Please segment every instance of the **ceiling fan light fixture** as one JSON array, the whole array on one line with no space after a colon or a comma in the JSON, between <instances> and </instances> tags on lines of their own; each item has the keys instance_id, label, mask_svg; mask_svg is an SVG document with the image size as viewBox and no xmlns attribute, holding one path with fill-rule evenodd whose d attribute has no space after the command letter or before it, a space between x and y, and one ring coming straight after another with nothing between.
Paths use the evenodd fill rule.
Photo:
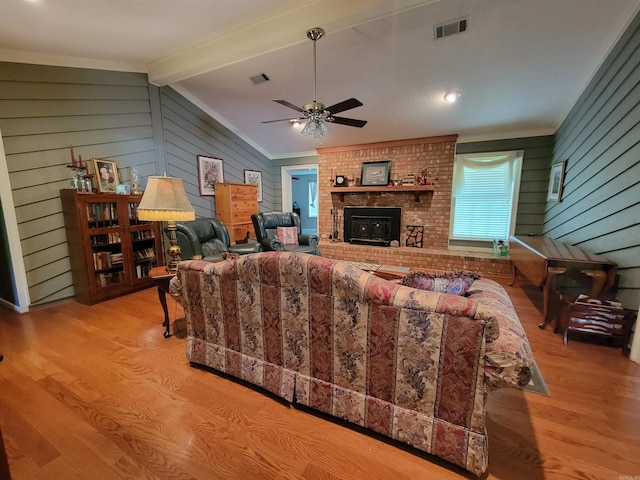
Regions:
<instances>
[{"instance_id":1,"label":"ceiling fan light fixture","mask_svg":"<svg viewBox=\"0 0 640 480\"><path fill-rule=\"evenodd\" d=\"M316 97L317 89L317 49L316 42L326 33L320 26L307 30L307 36L313 42L314 76L314 100L301 107L282 99L274 99L273 101L298 112L303 115L295 118L265 121L260 123L270 123L288 120L290 124L295 127L299 126L303 121L307 122L301 132L303 135L316 138L322 137L328 133L329 129L327 125L329 122L353 127L362 128L368 122L334 115L364 105L360 101L355 98L350 98L327 107L324 103L318 102Z\"/></svg>"},{"instance_id":2,"label":"ceiling fan light fixture","mask_svg":"<svg viewBox=\"0 0 640 480\"><path fill-rule=\"evenodd\" d=\"M447 102L452 103L456 102L461 95L461 92L457 90L451 90L453 91L449 91L445 94L444 98Z\"/></svg>"},{"instance_id":3,"label":"ceiling fan light fixture","mask_svg":"<svg viewBox=\"0 0 640 480\"><path fill-rule=\"evenodd\" d=\"M320 138L326 135L329 130L325 122L321 120L317 119L310 119L301 132L303 135L316 138Z\"/></svg>"}]
</instances>

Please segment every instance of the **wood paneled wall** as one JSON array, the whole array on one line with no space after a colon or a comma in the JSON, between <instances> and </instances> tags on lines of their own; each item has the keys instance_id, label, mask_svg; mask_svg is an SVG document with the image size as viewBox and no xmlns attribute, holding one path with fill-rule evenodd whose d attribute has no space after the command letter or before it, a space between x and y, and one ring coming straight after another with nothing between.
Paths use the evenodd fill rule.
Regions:
<instances>
[{"instance_id":1,"label":"wood paneled wall","mask_svg":"<svg viewBox=\"0 0 640 480\"><path fill-rule=\"evenodd\" d=\"M59 190L70 186L70 175L66 166L70 161L69 145L86 161L94 157L116 160L119 167L136 166L143 184L147 176L166 173L183 179L198 216L214 215L213 197L200 197L197 179L197 153L224 159L225 181L243 182L243 169L261 170L263 174L264 209L270 209L273 201L272 173L267 159L169 87L159 88L149 85L145 74L0 62L0 122L25 265L31 305L36 305L74 296Z\"/></svg>"},{"instance_id":2,"label":"wood paneled wall","mask_svg":"<svg viewBox=\"0 0 640 480\"><path fill-rule=\"evenodd\" d=\"M594 77L557 132L553 159L554 163L567 161L562 202L547 203L543 231L546 235L605 256L619 264L619 280L618 297L626 307L637 309L640 302L640 14L635 19Z\"/></svg>"},{"instance_id":3,"label":"wood paneled wall","mask_svg":"<svg viewBox=\"0 0 640 480\"><path fill-rule=\"evenodd\" d=\"M456 144L456 153L460 154L523 150L524 154L519 197L516 220L515 233L524 235L531 234L538 235L542 234L542 226L545 212L549 172L553 153L554 135L545 136L509 139L479 142L460 143Z\"/></svg>"}]
</instances>

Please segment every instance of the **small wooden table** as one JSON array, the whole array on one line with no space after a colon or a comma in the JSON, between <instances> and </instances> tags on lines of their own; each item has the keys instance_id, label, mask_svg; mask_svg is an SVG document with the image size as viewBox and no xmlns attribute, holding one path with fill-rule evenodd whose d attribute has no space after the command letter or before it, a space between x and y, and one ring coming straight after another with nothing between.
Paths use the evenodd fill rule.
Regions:
<instances>
[{"instance_id":1,"label":"small wooden table","mask_svg":"<svg viewBox=\"0 0 640 480\"><path fill-rule=\"evenodd\" d=\"M170 330L170 322L165 294L169 292L169 287L171 279L176 275L168 271L166 266L160 266L151 269L148 275L154 282L157 287L159 300L162 306L164 314L164 320L163 325L165 328L164 337L168 339L171 335Z\"/></svg>"},{"instance_id":2,"label":"small wooden table","mask_svg":"<svg viewBox=\"0 0 640 480\"><path fill-rule=\"evenodd\" d=\"M546 324L550 322L549 313L549 301L553 278L570 270L576 270L591 278L590 296L597 299L602 293L613 286L616 276L617 264L599 255L593 254L579 248L548 237L519 235L510 237L510 249L509 253L512 263L512 280L509 285L514 286L518 271L522 272L534 285L543 287L543 321L538 328L545 328Z\"/></svg>"}]
</instances>

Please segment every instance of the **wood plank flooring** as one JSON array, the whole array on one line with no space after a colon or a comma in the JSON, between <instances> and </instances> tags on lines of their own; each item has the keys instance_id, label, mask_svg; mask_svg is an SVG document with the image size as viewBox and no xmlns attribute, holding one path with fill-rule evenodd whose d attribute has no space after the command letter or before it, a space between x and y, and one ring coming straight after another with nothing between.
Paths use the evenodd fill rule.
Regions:
<instances>
[{"instance_id":1,"label":"wood plank flooring","mask_svg":"<svg viewBox=\"0 0 640 480\"><path fill-rule=\"evenodd\" d=\"M185 358L185 340L178 335L163 339L162 311L154 288L89 307L70 301L38 309L21 316L0 308L0 351L5 355L0 367L0 426L13 479L343 479L455 479L476 477L452 465L388 439L288 404L236 381L189 365ZM547 397L511 389L490 392L487 415L490 446L489 469L484 478L509 480L590 479L619 480L625 476L640 476L640 366L623 357L619 349L572 341L565 348L559 335L536 328L541 319L541 295L537 288L523 284L521 288L506 287L525 327L539 367L551 394ZM183 316L182 310L169 299L172 320Z\"/></svg>"}]
</instances>

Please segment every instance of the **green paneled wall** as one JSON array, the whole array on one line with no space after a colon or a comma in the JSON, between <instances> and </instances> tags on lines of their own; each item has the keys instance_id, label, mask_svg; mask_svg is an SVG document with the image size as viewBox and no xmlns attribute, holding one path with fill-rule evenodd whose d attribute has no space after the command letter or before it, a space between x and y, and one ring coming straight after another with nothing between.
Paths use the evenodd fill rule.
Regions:
<instances>
[{"instance_id":1,"label":"green paneled wall","mask_svg":"<svg viewBox=\"0 0 640 480\"><path fill-rule=\"evenodd\" d=\"M264 211L272 210L274 201L273 178L269 159L249 145L210 116L169 87L164 87L159 90L164 132L164 146L166 150L167 174L182 178L187 192L196 211L196 217L214 217L215 209L214 197L199 195L197 163L197 154L223 159L224 182L244 183L244 169L262 171L263 203L259 204L259 208Z\"/></svg>"},{"instance_id":2,"label":"green paneled wall","mask_svg":"<svg viewBox=\"0 0 640 480\"><path fill-rule=\"evenodd\" d=\"M626 307L637 309L640 303L640 15L638 15L608 57L557 132L553 158L555 162L567 161L562 202L547 203L543 229L544 234L605 256L619 264L619 280L618 297Z\"/></svg>"},{"instance_id":3,"label":"green paneled wall","mask_svg":"<svg viewBox=\"0 0 640 480\"><path fill-rule=\"evenodd\" d=\"M0 63L0 121L24 260L31 304L35 305L73 296L73 288L59 194L59 189L70 187L68 164L70 160L69 146L73 144L76 154L87 160L96 157L117 160L119 167L149 164L155 169L156 159L150 111L149 90L146 75L142 74L10 63Z\"/></svg>"},{"instance_id":4,"label":"green paneled wall","mask_svg":"<svg viewBox=\"0 0 640 480\"><path fill-rule=\"evenodd\" d=\"M183 178L189 194L199 216L213 216L213 197L200 197L197 181L196 154L202 154L219 157L224 160L225 181L242 182L244 169L263 170L263 188L265 201L260 208L271 209L273 201L273 174L266 158L169 87L159 88L149 85L145 74L0 62L0 128L2 132L12 193L14 200L31 304L37 305L69 297L74 294L59 195L59 189L71 187L69 172L66 166L70 161L69 145L73 145L76 154L89 161L92 157L116 160L119 167L136 166L144 186L147 176L164 173Z\"/></svg>"}]
</instances>

